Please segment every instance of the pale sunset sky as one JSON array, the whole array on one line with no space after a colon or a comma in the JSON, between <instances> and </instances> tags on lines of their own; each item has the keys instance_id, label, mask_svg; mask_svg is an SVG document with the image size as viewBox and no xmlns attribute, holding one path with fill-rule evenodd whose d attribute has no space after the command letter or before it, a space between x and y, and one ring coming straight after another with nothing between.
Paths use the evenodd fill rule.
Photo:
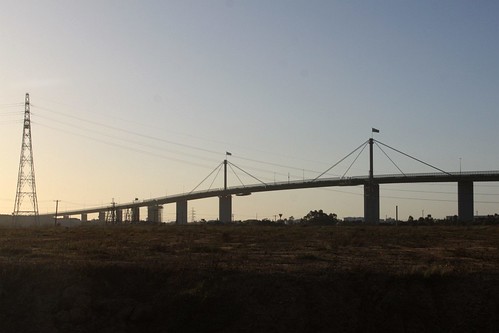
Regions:
<instances>
[{"instance_id":1,"label":"pale sunset sky","mask_svg":"<svg viewBox=\"0 0 499 333\"><path fill-rule=\"evenodd\" d=\"M316 177L371 137L372 126L380 130L374 138L448 172L499 170L499 1L426 1L214 0L110 1L1 0L0 23L0 150L0 214L13 213L21 145L25 92L30 94L34 162L40 215L56 210L54 200L60 200L59 210L84 208L158 197L192 191L230 152L229 161L266 183ZM363 187L345 187L260 193L233 199L234 219L273 218L277 214L299 218L318 208L342 217L363 215ZM437 218L457 214L457 183L381 185L380 218L394 217L397 205L400 219L430 214ZM475 210L480 215L499 213L499 183L475 183ZM368 149L351 166L356 154L330 171L326 177L368 175ZM189 202L189 218L212 220L218 218L218 198ZM383 149L404 173L435 171L389 150ZM400 173L380 149L375 147L375 174ZM229 185L252 184L257 181L235 168L229 172ZM203 183L199 189L223 187L222 174ZM175 220L175 204L164 206L163 221Z\"/></svg>"}]
</instances>

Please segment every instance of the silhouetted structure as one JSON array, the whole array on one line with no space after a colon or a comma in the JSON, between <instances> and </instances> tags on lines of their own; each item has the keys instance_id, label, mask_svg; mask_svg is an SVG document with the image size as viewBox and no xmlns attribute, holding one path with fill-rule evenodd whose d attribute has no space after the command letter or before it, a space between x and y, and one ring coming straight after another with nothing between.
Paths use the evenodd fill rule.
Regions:
<instances>
[{"instance_id":1,"label":"silhouetted structure","mask_svg":"<svg viewBox=\"0 0 499 333\"><path fill-rule=\"evenodd\" d=\"M23 215L34 216L34 224L38 224L38 206L35 181L35 177L33 157L30 116L30 104L29 93L26 93L25 100L25 108L23 126L23 133L20 158L16 196L13 217L13 222L16 223L18 216ZM25 198L29 198L29 203L25 203Z\"/></svg>"},{"instance_id":2,"label":"silhouetted structure","mask_svg":"<svg viewBox=\"0 0 499 333\"><path fill-rule=\"evenodd\" d=\"M474 218L473 213L473 182L499 182L499 171L485 171L449 172L445 171L372 138L370 138L321 174L313 179L288 180L284 182L265 183L241 168L225 159L190 192L138 201L138 198L132 202L99 207L79 209L62 212L68 216L81 214L83 220L87 220L86 214L98 213L100 222L105 222L106 212L131 209L134 216L133 221L139 221L139 208L148 207L148 220L155 220L153 212L156 206L176 203L176 224L187 224L188 216L188 201L213 197L219 197L219 223L227 223L232 221L232 202L233 196L242 197L261 192L341 186L364 186L364 215L361 219L364 223L375 224L380 223L379 213L380 209L380 185L386 184L433 183L453 182L458 184L458 212L457 219L461 222L472 222ZM382 150L381 146L385 147L438 171L437 173L405 173L390 159L393 164L399 169L400 174L374 174L373 157L373 147L374 143ZM351 165L341 177L326 178L322 176L359 150L357 157L369 143L369 152L370 167L368 176L359 176L345 177ZM227 183L227 166L235 168L259 182L255 184L229 187ZM218 174L223 166L224 180L223 188L212 189L196 191L199 186L214 174ZM379 133L379 130L373 129L373 133ZM227 152L226 156L232 155ZM53 217L53 213L48 215Z\"/></svg>"}]
</instances>

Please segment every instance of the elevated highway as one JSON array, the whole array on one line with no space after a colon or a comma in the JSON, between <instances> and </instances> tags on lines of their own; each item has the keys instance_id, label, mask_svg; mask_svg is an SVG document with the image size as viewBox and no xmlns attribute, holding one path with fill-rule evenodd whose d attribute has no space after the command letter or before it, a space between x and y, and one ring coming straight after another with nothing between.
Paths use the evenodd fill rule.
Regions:
<instances>
[{"instance_id":1,"label":"elevated highway","mask_svg":"<svg viewBox=\"0 0 499 333\"><path fill-rule=\"evenodd\" d=\"M454 182L458 184L458 215L461 220L468 220L473 218L473 182L494 182L499 181L499 171L467 171L469 172L442 173L388 174L384 175L326 178L271 183L267 184L263 183L241 186L236 186L219 189L204 190L161 197L139 201L81 209L58 212L58 216L65 216L82 215L82 220L86 220L86 214L97 213L101 214L112 211L119 217L122 211L127 210L135 211L138 219L138 209L142 207L152 208L171 203L177 203L177 223L182 224L187 223L187 201L215 197L220 197L220 220L230 219L231 213L231 196L245 196L253 193L326 187L363 186L365 195L364 201L374 200L379 210L379 185L386 184L417 183L444 183ZM45 215L55 216L55 213ZM371 191L374 185L375 191Z\"/></svg>"}]
</instances>

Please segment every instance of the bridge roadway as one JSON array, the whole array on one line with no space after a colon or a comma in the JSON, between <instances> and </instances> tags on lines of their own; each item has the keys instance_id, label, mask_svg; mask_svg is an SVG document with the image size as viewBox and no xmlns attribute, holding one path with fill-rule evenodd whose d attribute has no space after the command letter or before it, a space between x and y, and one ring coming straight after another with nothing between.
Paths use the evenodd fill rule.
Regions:
<instances>
[{"instance_id":1,"label":"bridge roadway","mask_svg":"<svg viewBox=\"0 0 499 333\"><path fill-rule=\"evenodd\" d=\"M133 202L58 212L58 216L82 215L82 220L86 221L88 214L99 213L99 219L103 219L106 212L114 211L117 220L121 222L122 210L132 210L132 219L135 211L135 220L139 220L139 207L158 207L165 204L176 203L177 207L177 216L176 220L178 224L187 224L187 201L213 197L220 197L219 213L221 221L230 221L232 214L232 195L242 196L258 192L327 187L364 185L364 213L367 222L375 223L379 222L379 184L458 182L458 218L463 221L473 219L473 182L492 182L499 181L499 171L470 171L472 172L438 173L395 174L375 175L372 180L367 176L342 177L281 182L229 187L225 189L212 189L167 196ZM44 216L55 216L54 212ZM150 215L147 220L155 220ZM370 216L367 211L373 209ZM368 221L369 215L373 221Z\"/></svg>"}]
</instances>

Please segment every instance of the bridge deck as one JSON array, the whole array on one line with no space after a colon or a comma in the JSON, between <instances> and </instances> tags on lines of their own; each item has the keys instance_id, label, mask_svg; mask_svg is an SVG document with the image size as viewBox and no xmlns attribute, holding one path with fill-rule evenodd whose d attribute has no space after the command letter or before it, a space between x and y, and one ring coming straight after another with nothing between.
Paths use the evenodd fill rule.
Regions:
<instances>
[{"instance_id":1,"label":"bridge deck","mask_svg":"<svg viewBox=\"0 0 499 333\"><path fill-rule=\"evenodd\" d=\"M113 209L126 209L173 203L186 200L193 200L213 197L217 197L223 195L246 195L251 193L298 189L344 186L354 186L365 185L370 181L368 176L354 176L354 177L314 179L263 184L256 184L244 186L237 186L231 187L226 190L220 189L205 190L161 197L146 200L115 205ZM427 173L407 174L403 175L397 174L378 175L374 176L374 182L378 184L419 183L458 182L464 181L481 182L499 181L499 171L472 171L474 172L440 173ZM59 216L97 213L112 210L112 205L103 206L83 209L64 211L58 213ZM56 213L48 213L40 216L54 216Z\"/></svg>"}]
</instances>

